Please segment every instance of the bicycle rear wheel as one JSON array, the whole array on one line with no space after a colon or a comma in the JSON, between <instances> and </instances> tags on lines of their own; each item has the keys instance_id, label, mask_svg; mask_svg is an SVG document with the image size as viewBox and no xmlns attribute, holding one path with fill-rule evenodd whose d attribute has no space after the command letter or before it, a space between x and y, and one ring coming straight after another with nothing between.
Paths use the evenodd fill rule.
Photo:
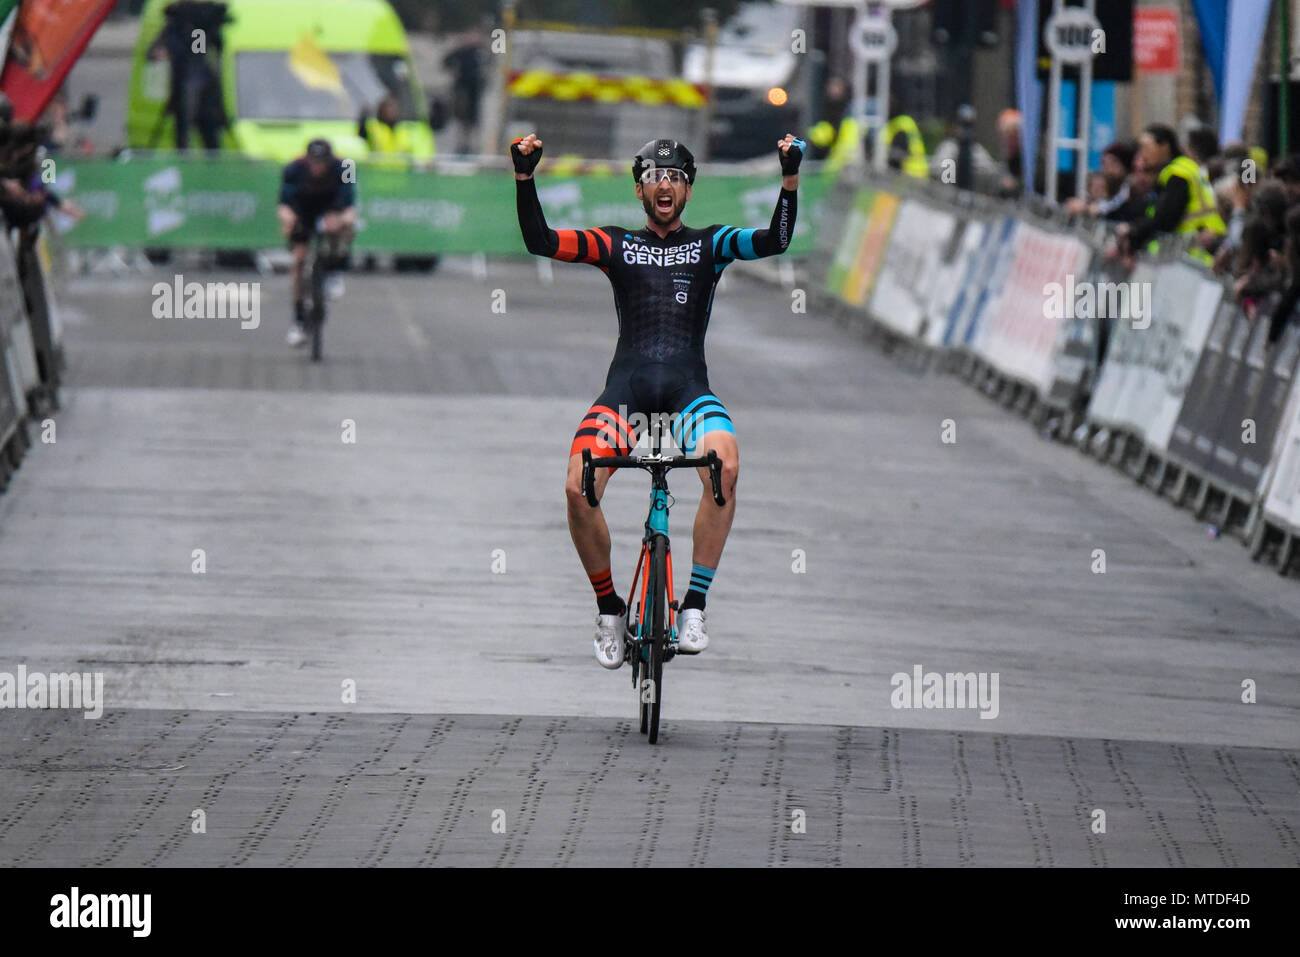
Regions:
<instances>
[{"instance_id":1,"label":"bicycle rear wheel","mask_svg":"<svg viewBox=\"0 0 1300 957\"><path fill-rule=\"evenodd\" d=\"M651 587L648 599L651 603L651 638L646 678L651 682L651 699L648 705L648 743L653 744L657 743L660 724L663 692L662 672L667 648L666 622L667 592L666 561L666 542L662 535L655 535L651 549Z\"/></svg>"},{"instance_id":2,"label":"bicycle rear wheel","mask_svg":"<svg viewBox=\"0 0 1300 957\"><path fill-rule=\"evenodd\" d=\"M645 672L645 663L642 659L642 646L640 642L639 603L634 614L630 602L628 607L629 625L636 614L638 641L632 644L630 651L632 662L632 682L639 699L639 729L641 734L646 734L648 729L649 711L648 705L642 694L641 677Z\"/></svg>"}]
</instances>

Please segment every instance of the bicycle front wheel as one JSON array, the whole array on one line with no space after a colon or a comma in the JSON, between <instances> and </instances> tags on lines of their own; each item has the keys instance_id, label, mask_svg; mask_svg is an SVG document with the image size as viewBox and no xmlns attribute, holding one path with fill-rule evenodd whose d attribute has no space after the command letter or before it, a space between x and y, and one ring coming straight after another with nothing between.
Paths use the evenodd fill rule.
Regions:
<instances>
[{"instance_id":1,"label":"bicycle front wheel","mask_svg":"<svg viewBox=\"0 0 1300 957\"><path fill-rule=\"evenodd\" d=\"M311 275L312 301L311 322L311 359L318 362L322 357L322 347L323 326L325 319L325 269L322 258L323 250L317 249L313 261Z\"/></svg>"},{"instance_id":2,"label":"bicycle front wheel","mask_svg":"<svg viewBox=\"0 0 1300 957\"><path fill-rule=\"evenodd\" d=\"M651 587L648 599L652 602L651 624L651 639L647 672L651 694L649 702L648 742L652 744L657 743L660 724L663 692L662 672L667 649L666 620L667 596L667 543L662 535L656 535L651 546Z\"/></svg>"}]
</instances>

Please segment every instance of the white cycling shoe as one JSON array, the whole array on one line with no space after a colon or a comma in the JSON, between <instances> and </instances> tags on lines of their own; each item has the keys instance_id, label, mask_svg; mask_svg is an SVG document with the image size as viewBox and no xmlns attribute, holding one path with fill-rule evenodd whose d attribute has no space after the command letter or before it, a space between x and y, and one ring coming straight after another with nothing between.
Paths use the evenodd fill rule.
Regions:
<instances>
[{"instance_id":1,"label":"white cycling shoe","mask_svg":"<svg viewBox=\"0 0 1300 957\"><path fill-rule=\"evenodd\" d=\"M286 336L286 341L290 346L295 347L301 346L307 342L308 338L303 327L300 323L293 323Z\"/></svg>"},{"instance_id":2,"label":"white cycling shoe","mask_svg":"<svg viewBox=\"0 0 1300 957\"><path fill-rule=\"evenodd\" d=\"M708 648L709 638L704 629L704 610L692 608L680 611L677 616L678 632L678 650L683 653L690 654L697 654Z\"/></svg>"},{"instance_id":3,"label":"white cycling shoe","mask_svg":"<svg viewBox=\"0 0 1300 957\"><path fill-rule=\"evenodd\" d=\"M623 664L625 655L624 638L625 614L617 615L598 615L596 623L597 627L594 642L595 657L604 668L612 670L618 669Z\"/></svg>"}]
</instances>

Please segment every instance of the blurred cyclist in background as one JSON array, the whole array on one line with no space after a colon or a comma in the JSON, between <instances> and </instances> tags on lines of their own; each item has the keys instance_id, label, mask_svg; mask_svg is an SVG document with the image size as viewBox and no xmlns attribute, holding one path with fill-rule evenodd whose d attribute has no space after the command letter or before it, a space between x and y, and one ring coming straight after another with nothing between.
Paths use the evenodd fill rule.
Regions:
<instances>
[{"instance_id":1,"label":"blurred cyclist in background","mask_svg":"<svg viewBox=\"0 0 1300 957\"><path fill-rule=\"evenodd\" d=\"M290 345L299 346L308 341L303 326L305 313L303 268L308 245L318 227L329 238L326 266L331 272L345 268L356 221L354 176L350 168L334 155L330 143L322 138L309 142L305 155L291 161L283 170L277 213L283 235L287 238L293 257L292 272L293 322L286 338ZM331 274L326 291L332 298L342 294L342 278Z\"/></svg>"}]
</instances>

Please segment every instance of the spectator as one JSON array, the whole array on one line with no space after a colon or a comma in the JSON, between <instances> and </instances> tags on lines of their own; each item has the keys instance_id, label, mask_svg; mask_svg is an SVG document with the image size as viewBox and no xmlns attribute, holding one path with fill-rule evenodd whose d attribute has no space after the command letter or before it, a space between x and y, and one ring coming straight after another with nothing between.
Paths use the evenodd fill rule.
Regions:
<instances>
[{"instance_id":1,"label":"spectator","mask_svg":"<svg viewBox=\"0 0 1300 957\"><path fill-rule=\"evenodd\" d=\"M1286 185L1280 179L1270 178L1260 183L1250 193L1252 215L1265 223L1275 248L1281 248L1283 238L1286 232L1286 216L1287 208L1294 204L1288 193Z\"/></svg>"},{"instance_id":2,"label":"spectator","mask_svg":"<svg viewBox=\"0 0 1300 957\"><path fill-rule=\"evenodd\" d=\"M840 128L848 106L849 92L844 80L837 76L831 76L826 82L820 104L820 119L810 128L808 139L810 146L809 159L822 160L827 159L836 143ZM847 148L856 153L858 147L857 143L853 143Z\"/></svg>"},{"instance_id":3,"label":"spectator","mask_svg":"<svg viewBox=\"0 0 1300 957\"><path fill-rule=\"evenodd\" d=\"M1114 218L1127 223L1150 215L1156 199L1156 178L1155 171L1151 169L1141 155L1134 155L1132 171L1127 181L1129 188L1129 197L1115 213Z\"/></svg>"},{"instance_id":4,"label":"spectator","mask_svg":"<svg viewBox=\"0 0 1300 957\"><path fill-rule=\"evenodd\" d=\"M1167 126L1152 124L1139 137L1139 150L1147 169L1157 170L1157 199L1151 214L1122 224L1116 229L1122 243L1131 253L1145 246L1161 234L1175 233L1181 236L1196 237L1203 229L1215 236L1226 234L1226 226L1218 214L1211 188L1194 161L1182 153L1176 134ZM1192 255L1209 263L1213 258L1203 249L1198 247L1188 251Z\"/></svg>"},{"instance_id":5,"label":"spectator","mask_svg":"<svg viewBox=\"0 0 1300 957\"><path fill-rule=\"evenodd\" d=\"M229 19L224 7L180 2L167 5L164 26L147 51L149 59L170 61L170 88L168 100L150 137L151 145L156 144L161 136L163 119L169 115L173 118L175 147L183 151L188 149L191 124L195 128L206 151L217 151L220 147L221 134L229 125L224 105L220 74L222 27ZM207 47L201 50L194 48L193 37L197 29L209 38Z\"/></svg>"},{"instance_id":6,"label":"spectator","mask_svg":"<svg viewBox=\"0 0 1300 957\"><path fill-rule=\"evenodd\" d=\"M375 117L370 117L367 111L363 111L359 121L358 134L367 143L371 156L391 161L409 157L413 151L413 145L408 131L399 125L399 109L397 100L391 95L385 95L377 104Z\"/></svg>"},{"instance_id":7,"label":"spectator","mask_svg":"<svg viewBox=\"0 0 1300 957\"><path fill-rule=\"evenodd\" d=\"M969 146L970 157L977 189L983 192L996 193L1000 190L1005 168L980 142L972 141ZM949 124L946 137L936 146L930 159L937 176L942 180L948 170L957 171L960 162L962 147L962 123L955 121Z\"/></svg>"},{"instance_id":8,"label":"spectator","mask_svg":"<svg viewBox=\"0 0 1300 957\"><path fill-rule=\"evenodd\" d=\"M18 123L0 125L0 212L7 227L23 228L35 225L51 210L57 209L76 219L84 215L80 209L51 190L40 175L41 143L50 135L47 124Z\"/></svg>"},{"instance_id":9,"label":"spectator","mask_svg":"<svg viewBox=\"0 0 1300 957\"><path fill-rule=\"evenodd\" d=\"M1240 178L1225 176L1221 184L1228 187L1231 205L1226 234L1215 255L1214 264L1216 272L1230 271L1234 275L1240 275L1240 254L1247 223L1260 221L1266 231L1256 236L1269 235L1271 248L1280 249L1286 232L1287 193L1280 180L1270 178L1257 185Z\"/></svg>"},{"instance_id":10,"label":"spectator","mask_svg":"<svg viewBox=\"0 0 1300 957\"><path fill-rule=\"evenodd\" d=\"M1024 189L1024 175L1021 130L1021 114L1015 109L1006 109L998 116L997 129L1003 157L1003 166L999 190L999 195L1005 197L1019 196Z\"/></svg>"},{"instance_id":11,"label":"spectator","mask_svg":"<svg viewBox=\"0 0 1300 957\"><path fill-rule=\"evenodd\" d=\"M478 151L475 140L480 120L480 105L483 87L482 55L480 51L484 37L480 30L475 29L466 34L459 45L444 58L444 65L452 74L452 116L458 125L457 147L456 151L462 153L474 153Z\"/></svg>"},{"instance_id":12,"label":"spectator","mask_svg":"<svg viewBox=\"0 0 1300 957\"><path fill-rule=\"evenodd\" d=\"M1286 219L1287 232L1286 247L1286 261L1289 275L1289 279L1280 299L1272 311L1267 341L1274 343L1280 339L1286 326L1294 319L1296 307L1300 302L1300 207L1290 207Z\"/></svg>"},{"instance_id":13,"label":"spectator","mask_svg":"<svg viewBox=\"0 0 1300 957\"><path fill-rule=\"evenodd\" d=\"M69 144L71 137L71 131L68 112L68 96L65 88L60 88L50 103L46 116L49 134L44 144L47 153L54 155L61 151Z\"/></svg>"},{"instance_id":14,"label":"spectator","mask_svg":"<svg viewBox=\"0 0 1300 957\"><path fill-rule=\"evenodd\" d=\"M1283 291L1285 280L1284 271L1274 254L1277 250L1274 236L1267 223L1260 219L1254 219L1246 224L1243 233L1239 262L1233 289L1246 314L1252 319L1256 318L1262 302L1272 294Z\"/></svg>"},{"instance_id":15,"label":"spectator","mask_svg":"<svg viewBox=\"0 0 1300 957\"><path fill-rule=\"evenodd\" d=\"M1208 179L1212 179L1208 170L1208 165L1219 156L1219 142L1217 134L1210 127L1202 126L1192 130L1187 137L1187 154L1199 167L1203 175Z\"/></svg>"},{"instance_id":16,"label":"spectator","mask_svg":"<svg viewBox=\"0 0 1300 957\"><path fill-rule=\"evenodd\" d=\"M1066 208L1073 213L1086 213L1091 216L1112 219L1137 218L1127 216L1130 193L1130 177L1134 160L1134 151L1130 144L1115 142L1106 147L1102 154L1100 171L1089 175L1090 196L1086 201L1073 198L1067 201ZM1099 177L1102 184L1098 196L1090 195L1094 176ZM1140 213L1145 214L1145 202Z\"/></svg>"},{"instance_id":17,"label":"spectator","mask_svg":"<svg viewBox=\"0 0 1300 957\"><path fill-rule=\"evenodd\" d=\"M1292 205L1300 202L1300 155L1293 154L1284 161L1277 164L1271 172L1271 177L1282 183L1287 195L1287 205Z\"/></svg>"}]
</instances>

